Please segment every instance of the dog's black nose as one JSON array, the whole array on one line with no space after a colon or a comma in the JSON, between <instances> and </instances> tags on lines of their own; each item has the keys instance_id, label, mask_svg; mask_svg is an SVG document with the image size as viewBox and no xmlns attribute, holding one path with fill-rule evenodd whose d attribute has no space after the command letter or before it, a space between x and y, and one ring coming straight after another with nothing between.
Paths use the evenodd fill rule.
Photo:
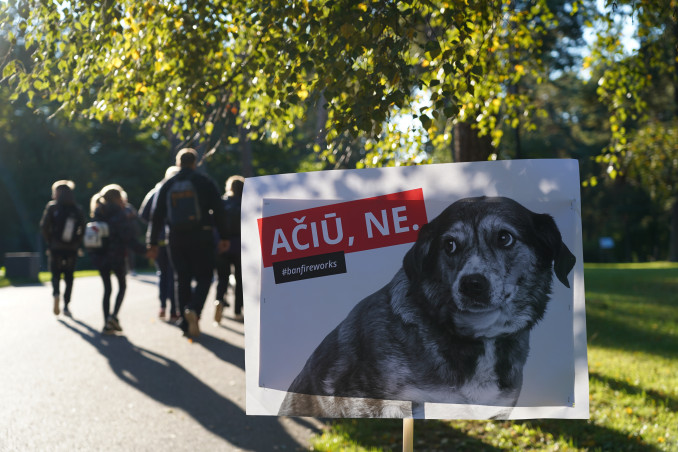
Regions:
<instances>
[{"instance_id":1,"label":"dog's black nose","mask_svg":"<svg viewBox=\"0 0 678 452\"><path fill-rule=\"evenodd\" d=\"M472 299L476 302L486 303L489 302L489 294L490 284L486 277L481 274L470 274L462 277L460 281L459 288L461 294Z\"/></svg>"}]
</instances>

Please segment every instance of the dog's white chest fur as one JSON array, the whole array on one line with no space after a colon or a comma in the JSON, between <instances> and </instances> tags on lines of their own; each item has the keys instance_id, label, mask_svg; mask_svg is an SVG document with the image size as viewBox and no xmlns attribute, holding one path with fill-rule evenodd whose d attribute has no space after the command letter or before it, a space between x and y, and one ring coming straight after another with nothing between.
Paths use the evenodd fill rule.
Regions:
<instances>
[{"instance_id":1,"label":"dog's white chest fur","mask_svg":"<svg viewBox=\"0 0 678 452\"><path fill-rule=\"evenodd\" d=\"M423 385L425 389L418 387L405 387L398 398L404 400L433 400L444 403L490 405L499 406L503 405L513 406L515 401L511 395L506 393L499 388L499 382L495 367L497 358L494 339L485 339L484 344L484 353L478 357L475 373L466 377L467 382L457 387L452 387L445 385L434 387Z\"/></svg>"},{"instance_id":2,"label":"dog's white chest fur","mask_svg":"<svg viewBox=\"0 0 678 452\"><path fill-rule=\"evenodd\" d=\"M486 404L495 404L503 398L502 392L499 388L498 379L495 368L496 362L496 358L495 341L487 338L484 342L484 353L478 359L476 369L474 375L463 385L457 391L462 399L465 403Z\"/></svg>"}]
</instances>

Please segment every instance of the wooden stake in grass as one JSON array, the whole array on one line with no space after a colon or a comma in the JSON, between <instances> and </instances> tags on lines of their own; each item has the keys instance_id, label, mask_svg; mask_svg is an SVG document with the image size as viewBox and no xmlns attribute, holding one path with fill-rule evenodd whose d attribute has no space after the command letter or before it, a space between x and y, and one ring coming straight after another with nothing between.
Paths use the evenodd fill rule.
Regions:
<instances>
[{"instance_id":1,"label":"wooden stake in grass","mask_svg":"<svg viewBox=\"0 0 678 452\"><path fill-rule=\"evenodd\" d=\"M413 452L413 436L414 418L403 418L403 452Z\"/></svg>"}]
</instances>

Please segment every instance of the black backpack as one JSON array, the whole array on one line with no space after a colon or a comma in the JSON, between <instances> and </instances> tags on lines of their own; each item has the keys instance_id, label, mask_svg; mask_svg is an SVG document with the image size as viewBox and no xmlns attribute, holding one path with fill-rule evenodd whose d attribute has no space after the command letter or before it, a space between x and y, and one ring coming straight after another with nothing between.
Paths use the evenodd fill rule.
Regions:
<instances>
[{"instance_id":1,"label":"black backpack","mask_svg":"<svg viewBox=\"0 0 678 452\"><path fill-rule=\"evenodd\" d=\"M171 228L178 230L189 230L199 227L201 218L201 212L196 188L190 178L175 179L167 192L167 221Z\"/></svg>"},{"instance_id":2,"label":"black backpack","mask_svg":"<svg viewBox=\"0 0 678 452\"><path fill-rule=\"evenodd\" d=\"M76 243L81 237L83 232L79 223L79 212L77 206L70 204L56 204L52 211L52 220L51 237L53 241L69 244Z\"/></svg>"}]
</instances>

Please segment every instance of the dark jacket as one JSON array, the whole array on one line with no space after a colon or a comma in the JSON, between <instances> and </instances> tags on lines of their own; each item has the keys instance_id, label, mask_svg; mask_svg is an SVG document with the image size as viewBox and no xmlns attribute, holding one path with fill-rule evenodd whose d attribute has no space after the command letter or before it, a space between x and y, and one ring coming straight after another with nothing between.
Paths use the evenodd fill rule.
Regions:
<instances>
[{"instance_id":1,"label":"dark jacket","mask_svg":"<svg viewBox=\"0 0 678 452\"><path fill-rule=\"evenodd\" d=\"M226 254L237 255L241 254L241 197L227 197L223 199L224 208L226 212L227 231L228 235L227 237L230 242L230 247Z\"/></svg>"},{"instance_id":2,"label":"dark jacket","mask_svg":"<svg viewBox=\"0 0 678 452\"><path fill-rule=\"evenodd\" d=\"M228 236L226 228L226 214L216 185L206 176L191 169L183 168L179 173L165 182L156 194L151 220L150 230L147 236L147 242L151 245L158 245L159 237L166 223L167 213L167 192L176 181L190 178L195 188L201 213L199 228L209 230L214 226L220 238L225 240ZM170 224L170 234L173 228Z\"/></svg>"},{"instance_id":3,"label":"dark jacket","mask_svg":"<svg viewBox=\"0 0 678 452\"><path fill-rule=\"evenodd\" d=\"M102 204L97 207L94 213L93 220L107 223L109 230L109 235L104 240L103 247L91 250L91 257L93 265L99 269L103 267L118 268L122 268L126 265L127 249L130 248L135 252L141 254L145 253L145 247L136 238L133 220L127 214L125 209L115 204Z\"/></svg>"},{"instance_id":4,"label":"dark jacket","mask_svg":"<svg viewBox=\"0 0 678 452\"><path fill-rule=\"evenodd\" d=\"M157 194L159 190L163 183L158 183L146 194L140 206L139 211L139 217L145 224L149 224L151 221L155 200Z\"/></svg>"},{"instance_id":5,"label":"dark jacket","mask_svg":"<svg viewBox=\"0 0 678 452\"><path fill-rule=\"evenodd\" d=\"M47 244L50 250L65 250L76 251L81 246L84 234L86 221L84 212L79 205L72 201L52 200L46 206L43 212L40 224L41 233ZM73 239L69 242L63 242L59 236L61 231L57 231L57 224L64 221L69 216L73 217L75 221L73 233Z\"/></svg>"},{"instance_id":6,"label":"dark jacket","mask_svg":"<svg viewBox=\"0 0 678 452\"><path fill-rule=\"evenodd\" d=\"M143 200L139 210L139 217L141 221L147 225L146 237L149 237L151 230L152 216L154 211L157 195L164 182L158 182L146 195ZM158 237L158 243L160 246L164 246L168 243L166 242L168 230L168 225L165 225L162 229L161 227Z\"/></svg>"}]
</instances>

